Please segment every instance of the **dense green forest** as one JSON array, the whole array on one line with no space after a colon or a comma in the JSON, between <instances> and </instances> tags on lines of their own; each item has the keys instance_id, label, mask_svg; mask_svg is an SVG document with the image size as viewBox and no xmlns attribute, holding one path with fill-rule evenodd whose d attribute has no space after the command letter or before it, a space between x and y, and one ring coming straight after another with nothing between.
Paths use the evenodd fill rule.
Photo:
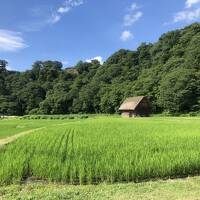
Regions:
<instances>
[{"instance_id":1,"label":"dense green forest","mask_svg":"<svg viewBox=\"0 0 200 200\"><path fill-rule=\"evenodd\" d=\"M102 65L95 60L90 63L80 61L74 68L69 68L63 69L62 63L55 61L38 61L33 64L32 69L24 72L6 71L7 62L2 59L0 62L0 113L7 115L42 114L57 114L80 113L116 113L121 103L126 97L140 95L145 95L149 97L152 105L152 112L157 113L162 112L177 113L200 112L200 23L195 23L181 30L176 30L162 35L156 44L151 44L143 43L134 51L122 49L115 53Z\"/></svg>"}]
</instances>

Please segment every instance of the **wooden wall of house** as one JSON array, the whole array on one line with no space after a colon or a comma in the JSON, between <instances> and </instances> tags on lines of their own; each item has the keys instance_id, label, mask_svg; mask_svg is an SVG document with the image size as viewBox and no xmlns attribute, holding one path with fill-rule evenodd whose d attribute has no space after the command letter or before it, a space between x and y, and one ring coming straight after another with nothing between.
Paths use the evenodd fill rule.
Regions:
<instances>
[{"instance_id":1,"label":"wooden wall of house","mask_svg":"<svg viewBox=\"0 0 200 200\"><path fill-rule=\"evenodd\" d=\"M136 109L135 112L137 116L149 116L150 114L150 104L148 99L146 98L144 98L139 104Z\"/></svg>"},{"instance_id":2,"label":"wooden wall of house","mask_svg":"<svg viewBox=\"0 0 200 200\"><path fill-rule=\"evenodd\" d=\"M122 115L122 117L130 118L135 117L136 117L136 115L134 111L123 111L121 115Z\"/></svg>"},{"instance_id":3,"label":"wooden wall of house","mask_svg":"<svg viewBox=\"0 0 200 200\"><path fill-rule=\"evenodd\" d=\"M121 115L123 116L121 117L129 118L131 115L130 111L123 111Z\"/></svg>"}]
</instances>

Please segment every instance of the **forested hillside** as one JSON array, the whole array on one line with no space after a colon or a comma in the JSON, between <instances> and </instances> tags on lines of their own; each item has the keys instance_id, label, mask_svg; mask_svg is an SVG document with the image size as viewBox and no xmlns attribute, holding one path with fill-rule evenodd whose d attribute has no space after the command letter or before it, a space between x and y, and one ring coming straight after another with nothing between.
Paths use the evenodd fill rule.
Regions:
<instances>
[{"instance_id":1,"label":"forested hillside","mask_svg":"<svg viewBox=\"0 0 200 200\"><path fill-rule=\"evenodd\" d=\"M72 69L63 69L62 63L54 61L38 61L33 64L32 69L24 72L6 71L6 62L1 61L0 70L0 113L8 115L41 114L56 114L79 113L116 113L120 104L126 97L138 95L146 95L150 98L152 105L152 111L155 113L160 112L183 113L200 111L200 23L195 23L181 30L172 31L161 36L157 43L153 44L142 43L136 51L126 50L122 49L115 53L102 65L95 59L92 63L80 62Z\"/></svg>"}]
</instances>

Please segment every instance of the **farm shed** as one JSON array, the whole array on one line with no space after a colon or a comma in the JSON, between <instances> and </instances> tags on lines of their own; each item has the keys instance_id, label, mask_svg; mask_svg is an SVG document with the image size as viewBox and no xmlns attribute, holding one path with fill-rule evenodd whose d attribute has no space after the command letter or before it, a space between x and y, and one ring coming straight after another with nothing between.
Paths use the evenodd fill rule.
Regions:
<instances>
[{"instance_id":1,"label":"farm shed","mask_svg":"<svg viewBox=\"0 0 200 200\"><path fill-rule=\"evenodd\" d=\"M123 117L135 117L139 116L142 117L149 116L150 112L150 104L148 98L144 96L139 96L135 97L131 97L126 99L122 104L119 109Z\"/></svg>"}]
</instances>

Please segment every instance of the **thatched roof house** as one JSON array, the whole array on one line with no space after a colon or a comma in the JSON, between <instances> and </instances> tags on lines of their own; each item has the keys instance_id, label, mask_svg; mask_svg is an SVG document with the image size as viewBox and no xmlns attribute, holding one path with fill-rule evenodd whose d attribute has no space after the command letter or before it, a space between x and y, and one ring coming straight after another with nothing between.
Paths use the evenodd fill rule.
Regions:
<instances>
[{"instance_id":1,"label":"thatched roof house","mask_svg":"<svg viewBox=\"0 0 200 200\"><path fill-rule=\"evenodd\" d=\"M136 97L131 97L126 99L122 104L119 109L119 110L122 114L122 116L127 117L147 116L149 116L150 112L150 106L148 98L144 96L138 96Z\"/></svg>"}]
</instances>

